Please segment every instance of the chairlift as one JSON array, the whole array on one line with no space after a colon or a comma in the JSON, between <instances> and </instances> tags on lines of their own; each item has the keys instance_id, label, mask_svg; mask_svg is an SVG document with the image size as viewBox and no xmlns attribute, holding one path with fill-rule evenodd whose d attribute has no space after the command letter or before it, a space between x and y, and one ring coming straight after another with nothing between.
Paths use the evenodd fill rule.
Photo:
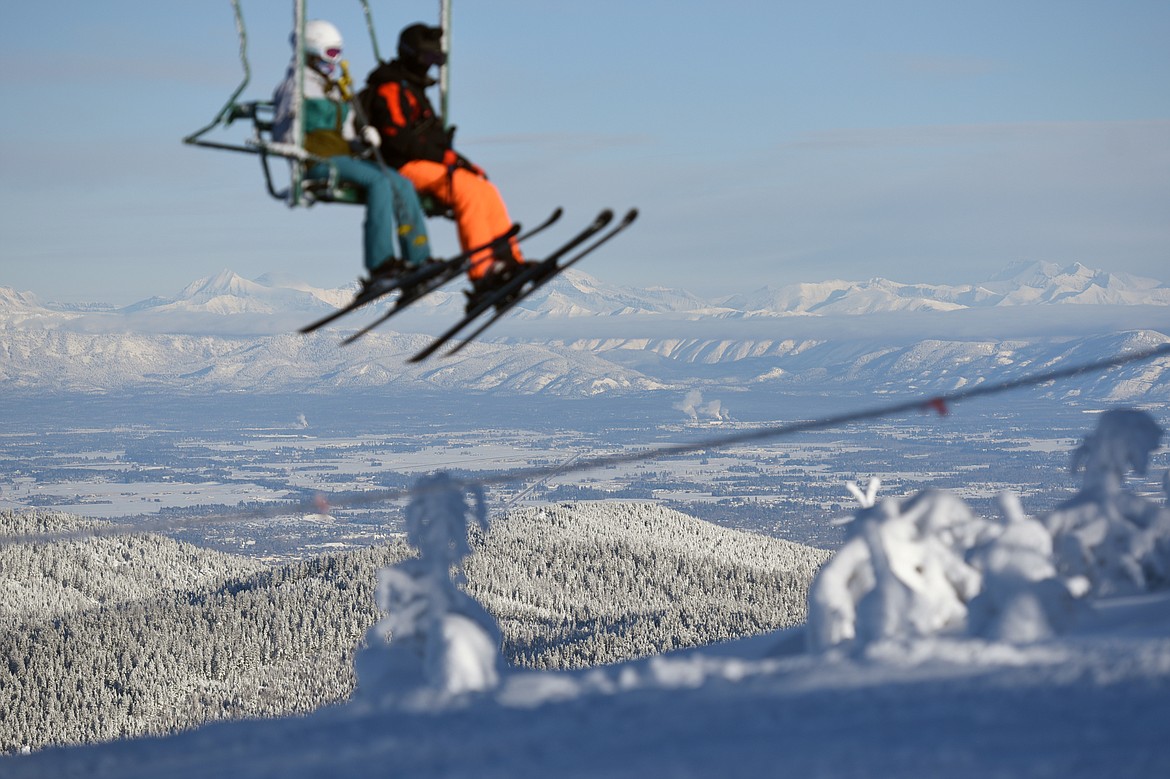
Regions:
<instances>
[{"instance_id":1,"label":"chairlift","mask_svg":"<svg viewBox=\"0 0 1170 779\"><path fill-rule=\"evenodd\" d=\"M293 0L293 28L297 93L293 107L294 142L282 143L273 139L274 105L271 99L240 100L249 83L251 74L247 51L247 35L240 0L231 0L239 41L239 55L244 74L242 81L211 123L184 138L183 143L202 147L257 155L260 160L267 191L274 198L285 202L291 207L310 206L317 202L364 203L361 189L333 180L306 179L305 172L323 159L307 153L303 148L303 89L306 58L303 45L306 16L306 0ZM449 62L451 0L439 0L440 25L443 30L442 48L449 58L441 67L439 80L441 121L448 124ZM251 121L251 135L241 140L212 140L205 137L217 130L228 130L236 121ZM277 190L269 164L271 157L284 158L290 162L291 178L287 189ZM368 1L360 0L376 61L382 63ZM443 213L424 201L424 207L431 215ZM343 82L349 79L347 64L343 62Z\"/></svg>"}]
</instances>

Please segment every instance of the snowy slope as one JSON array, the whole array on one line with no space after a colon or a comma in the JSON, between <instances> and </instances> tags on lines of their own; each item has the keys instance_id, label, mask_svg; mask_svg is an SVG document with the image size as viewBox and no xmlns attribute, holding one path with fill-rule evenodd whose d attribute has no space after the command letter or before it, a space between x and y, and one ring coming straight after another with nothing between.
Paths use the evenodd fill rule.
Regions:
<instances>
[{"instance_id":1,"label":"snowy slope","mask_svg":"<svg viewBox=\"0 0 1170 779\"><path fill-rule=\"evenodd\" d=\"M1170 336L1150 330L1068 338L903 339L732 337L587 338L542 344L491 341L472 345L452 358L409 365L406 358L427 343L426 335L377 332L353 346L339 349L334 334L241 336L79 332L61 327L0 327L0 387L19 392L106 392L165 389L181 393L224 392L325 392L376 387L401 390L440 389L583 396L607 392L674 391L711 380L769 387L856 393L955 390L976 382L1013 378L1065 364L1083 363L1170 342ZM1062 383L1056 391L1104 400L1170 400L1170 359L1164 358Z\"/></svg>"},{"instance_id":2,"label":"snowy slope","mask_svg":"<svg viewBox=\"0 0 1170 779\"><path fill-rule=\"evenodd\" d=\"M251 338L235 337L101 333L93 334L57 329L0 330L0 386L15 391L94 392L166 389L182 393L231 392L319 392L380 387L410 391L425 388L452 388L491 391L584 395L613 390L653 390L664 385L634 369L620 367L594 355L551 350L537 345L506 348L491 345L470 347L461 359L409 367L407 358L427 343L426 336L397 334L392 331L372 335L353 347L339 349L335 335L322 333L306 337L295 334Z\"/></svg>"},{"instance_id":3,"label":"snowy slope","mask_svg":"<svg viewBox=\"0 0 1170 779\"><path fill-rule=\"evenodd\" d=\"M75 314L57 312L45 307L37 297L30 293L22 293L8 287L0 286L0 328L10 327L33 328L51 327L73 318Z\"/></svg>"},{"instance_id":4,"label":"snowy slope","mask_svg":"<svg viewBox=\"0 0 1170 779\"><path fill-rule=\"evenodd\" d=\"M220 724L172 737L50 751L28 757L0 759L5 777L157 777L201 779L208 776L306 778L323 776L611 777L759 777L764 776L881 777L1157 777L1170 773L1170 721L1166 716L1170 686L1170 598L1160 595L1101 604L1077 632L1060 640L1021 647L975 641L939 640L892 646L865 658L799 655L800 630L589 671L512 674L496 692L449 709L418 711L348 704L299 718Z\"/></svg>"},{"instance_id":5,"label":"snowy slope","mask_svg":"<svg viewBox=\"0 0 1170 779\"><path fill-rule=\"evenodd\" d=\"M435 686L432 671L482 661L484 651L467 645L466 597L450 579L452 538L467 537L465 487L442 474L416 494L407 513L407 537L420 554L382 570L376 595L395 633L388 645L366 647L357 653L358 688L349 702L304 717L216 724L168 738L144 739L5 758L0 766L8 777L300 777L429 776L506 777L923 777L1161 777L1170 772L1170 574L1170 493L1156 500L1125 489L1126 472L1145 474L1165 431L1147 412L1120 409L1104 413L1073 455L1083 479L1080 491L1044 516L1027 517L1009 494L1000 497L1001 518L976 517L958 497L929 490L902 502L863 493L846 542L820 570L810 589L808 625L720 645L569 673L507 670L468 693ZM425 673L390 678L373 676L379 658L427 663ZM412 598L394 605L393 593Z\"/></svg>"}]
</instances>

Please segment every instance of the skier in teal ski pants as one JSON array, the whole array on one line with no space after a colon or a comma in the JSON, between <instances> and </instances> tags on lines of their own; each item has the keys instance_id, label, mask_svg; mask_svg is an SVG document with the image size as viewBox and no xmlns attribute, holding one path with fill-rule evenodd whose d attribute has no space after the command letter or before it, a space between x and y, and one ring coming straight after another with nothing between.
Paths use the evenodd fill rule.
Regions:
<instances>
[{"instance_id":1,"label":"skier in teal ski pants","mask_svg":"<svg viewBox=\"0 0 1170 779\"><path fill-rule=\"evenodd\" d=\"M310 166L305 173L307 179L333 179L355 185L364 191L366 210L363 235L364 265L371 275L390 275L421 265L431 257L424 212L413 184L392 169L352 156L355 147L380 144L380 136L370 128L363 128L362 140L358 140L353 113L338 84L331 76L341 63L342 39L336 28L327 21L315 20L305 23L305 66L303 84L303 112L304 150L327 161ZM293 138L293 99L295 95L295 61L274 94L275 112L273 138L289 143Z\"/></svg>"}]
</instances>

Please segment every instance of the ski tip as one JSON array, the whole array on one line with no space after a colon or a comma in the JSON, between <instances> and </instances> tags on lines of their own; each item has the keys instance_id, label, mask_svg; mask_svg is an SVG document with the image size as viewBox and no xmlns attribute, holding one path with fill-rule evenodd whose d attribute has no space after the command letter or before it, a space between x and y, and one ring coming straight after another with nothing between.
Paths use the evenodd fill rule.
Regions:
<instances>
[{"instance_id":1,"label":"ski tip","mask_svg":"<svg viewBox=\"0 0 1170 779\"><path fill-rule=\"evenodd\" d=\"M622 224L628 224L632 222L637 218L639 214L639 210L636 208L631 208L625 215L622 220Z\"/></svg>"}]
</instances>

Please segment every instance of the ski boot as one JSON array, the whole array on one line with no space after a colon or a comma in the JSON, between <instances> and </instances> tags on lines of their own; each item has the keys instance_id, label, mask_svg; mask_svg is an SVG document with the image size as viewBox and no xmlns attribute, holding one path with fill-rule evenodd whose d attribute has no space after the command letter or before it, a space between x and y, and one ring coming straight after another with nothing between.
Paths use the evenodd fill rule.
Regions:
<instances>
[{"instance_id":1,"label":"ski boot","mask_svg":"<svg viewBox=\"0 0 1170 779\"><path fill-rule=\"evenodd\" d=\"M424 294L427 290L426 282L416 282L415 284L405 285L400 288L399 301L406 301L419 297ZM415 264L405 264L402 273L407 274L416 274L423 270L429 266L443 264L444 260L437 258L429 257L419 263Z\"/></svg>"},{"instance_id":2,"label":"ski boot","mask_svg":"<svg viewBox=\"0 0 1170 779\"><path fill-rule=\"evenodd\" d=\"M472 289L463 291L467 299L465 306L465 313L469 313L473 309L484 299L511 281L522 270L523 264L510 256L502 259L496 259L486 275L472 281ZM513 299L509 296L497 301L494 305L498 311Z\"/></svg>"},{"instance_id":3,"label":"ski boot","mask_svg":"<svg viewBox=\"0 0 1170 779\"><path fill-rule=\"evenodd\" d=\"M386 282L391 281L410 270L403 260L396 257L391 257L369 271L369 277L360 279L361 287L358 294L363 294L376 291L378 287Z\"/></svg>"}]
</instances>

